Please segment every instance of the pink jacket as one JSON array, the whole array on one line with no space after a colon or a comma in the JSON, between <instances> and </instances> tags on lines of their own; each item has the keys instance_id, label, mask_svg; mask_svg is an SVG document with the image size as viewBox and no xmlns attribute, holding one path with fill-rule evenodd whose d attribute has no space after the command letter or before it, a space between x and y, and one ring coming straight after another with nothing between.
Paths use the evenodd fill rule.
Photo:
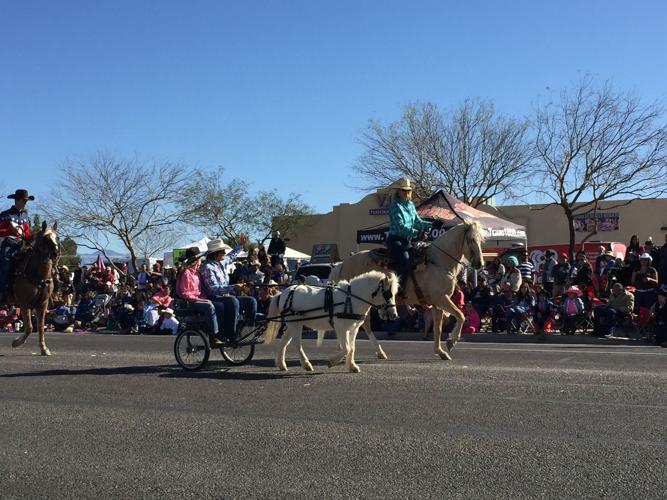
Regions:
<instances>
[{"instance_id":1,"label":"pink jacket","mask_svg":"<svg viewBox=\"0 0 667 500\"><path fill-rule=\"evenodd\" d=\"M177 282L176 287L177 294L183 299L193 301L204 301L207 299L202 296L200 284L200 280L198 272L193 268L188 268L183 271Z\"/></svg>"},{"instance_id":2,"label":"pink jacket","mask_svg":"<svg viewBox=\"0 0 667 500\"><path fill-rule=\"evenodd\" d=\"M479 331L481 325L481 321L478 313L473 306L473 308L470 311L466 313L464 324L466 326L474 327L475 331Z\"/></svg>"},{"instance_id":3,"label":"pink jacket","mask_svg":"<svg viewBox=\"0 0 667 500\"><path fill-rule=\"evenodd\" d=\"M167 295L160 291L153 295L151 299L152 301L161 306L166 308L170 307L173 302L173 298L171 296Z\"/></svg>"}]
</instances>

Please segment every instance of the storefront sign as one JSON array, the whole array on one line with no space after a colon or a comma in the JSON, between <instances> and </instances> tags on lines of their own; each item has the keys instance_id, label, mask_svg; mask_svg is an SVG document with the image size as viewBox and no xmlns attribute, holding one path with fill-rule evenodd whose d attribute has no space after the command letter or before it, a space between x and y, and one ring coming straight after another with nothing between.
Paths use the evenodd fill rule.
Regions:
<instances>
[{"instance_id":1,"label":"storefront sign","mask_svg":"<svg viewBox=\"0 0 667 500\"><path fill-rule=\"evenodd\" d=\"M620 217L618 213L602 212L597 214L597 231L618 231L620 227L619 222ZM580 232L591 232L595 230L595 219L592 213L583 215L575 216L574 223L575 231Z\"/></svg>"}]
</instances>

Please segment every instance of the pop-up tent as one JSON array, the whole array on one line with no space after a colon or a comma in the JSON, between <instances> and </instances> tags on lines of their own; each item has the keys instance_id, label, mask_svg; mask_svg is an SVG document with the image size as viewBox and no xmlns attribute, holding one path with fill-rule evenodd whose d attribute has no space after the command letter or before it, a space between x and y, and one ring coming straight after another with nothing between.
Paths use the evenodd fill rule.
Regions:
<instances>
[{"instance_id":1,"label":"pop-up tent","mask_svg":"<svg viewBox=\"0 0 667 500\"><path fill-rule=\"evenodd\" d=\"M417 211L422 218L430 220L439 220L443 223L441 231L445 231L450 228L465 221L478 221L484 229L487 237L485 247L498 247L519 244L526 245L526 234L525 227L506 220L491 214L476 209L462 202L449 193L440 191L418 204ZM371 243L380 244L384 243L388 229L388 225L378 228L357 230L357 243ZM429 239L434 239L441 233L437 230L432 230L429 235Z\"/></svg>"}]
</instances>

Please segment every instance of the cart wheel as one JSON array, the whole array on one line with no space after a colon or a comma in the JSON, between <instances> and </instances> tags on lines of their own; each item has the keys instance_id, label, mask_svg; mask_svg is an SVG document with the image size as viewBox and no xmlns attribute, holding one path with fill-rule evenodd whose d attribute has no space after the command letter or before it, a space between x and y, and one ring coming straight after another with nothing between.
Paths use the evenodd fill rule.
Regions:
<instances>
[{"instance_id":1,"label":"cart wheel","mask_svg":"<svg viewBox=\"0 0 667 500\"><path fill-rule=\"evenodd\" d=\"M255 349L255 344L244 344L242 345L229 345L219 348L224 359L229 363L236 366L242 365L250 362L254 355Z\"/></svg>"},{"instance_id":2,"label":"cart wheel","mask_svg":"<svg viewBox=\"0 0 667 500\"><path fill-rule=\"evenodd\" d=\"M195 330L186 330L179 333L175 341L174 348L174 354L179 365L184 369L190 371L195 371L204 367L209 359L210 353L210 349L207 336L203 332Z\"/></svg>"}]
</instances>

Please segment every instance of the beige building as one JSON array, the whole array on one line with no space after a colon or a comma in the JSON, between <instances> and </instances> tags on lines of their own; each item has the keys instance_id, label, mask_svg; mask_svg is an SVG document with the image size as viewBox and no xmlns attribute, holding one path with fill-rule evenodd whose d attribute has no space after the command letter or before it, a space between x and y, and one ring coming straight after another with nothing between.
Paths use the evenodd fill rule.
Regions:
<instances>
[{"instance_id":1,"label":"beige building","mask_svg":"<svg viewBox=\"0 0 667 500\"><path fill-rule=\"evenodd\" d=\"M337 244L341 259L354 252L378 246L369 244L357 244L357 230L384 226L388 223L387 213L389 197L379 190L376 194L369 194L355 204L345 203L334 206L331 212L312 216L308 222L289 236L289 246L303 252L310 254L315 244ZM627 245L632 235L637 234L642 244L650 235L657 245L662 245L667 231L667 199L654 199L650 200L637 200L625 206L618 207L619 201L603 203L598 215L598 234L588 241L617 241ZM514 205L493 207L482 205L479 209L526 227L528 245L539 245L565 243L569 240L567 224L561 208L557 206L535 205ZM592 227L592 220L581 217L577 221L576 241L580 241L589 233L586 229Z\"/></svg>"}]
</instances>

